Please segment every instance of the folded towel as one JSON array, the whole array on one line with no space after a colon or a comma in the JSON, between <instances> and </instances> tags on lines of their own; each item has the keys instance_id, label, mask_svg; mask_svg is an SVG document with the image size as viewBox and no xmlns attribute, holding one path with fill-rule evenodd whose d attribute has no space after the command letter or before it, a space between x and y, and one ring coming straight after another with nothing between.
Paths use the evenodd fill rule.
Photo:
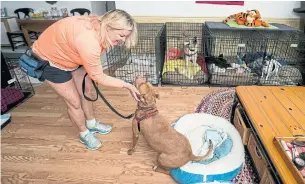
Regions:
<instances>
[{"instance_id":1,"label":"folded towel","mask_svg":"<svg viewBox=\"0 0 305 184\"><path fill-rule=\"evenodd\" d=\"M225 156L229 153L230 153L233 145L233 142L230 136L228 136L226 132L225 132L221 129L211 128L213 127L202 125L204 126L197 127L189 132L188 132L186 136L190 141L195 142L195 145L193 145L193 149L196 155L204 155L208 152L210 144L209 145L209 140L211 140L213 144L213 150L211 154L208 159L204 161L200 161L199 163L206 164L208 164L221 158ZM198 139L198 135L202 136L202 140ZM195 141L198 140L200 141Z\"/></svg>"},{"instance_id":2,"label":"folded towel","mask_svg":"<svg viewBox=\"0 0 305 184\"><path fill-rule=\"evenodd\" d=\"M10 120L11 116L11 114L9 113L5 114L2 114L1 117L1 126L5 123Z\"/></svg>"},{"instance_id":3,"label":"folded towel","mask_svg":"<svg viewBox=\"0 0 305 184\"><path fill-rule=\"evenodd\" d=\"M229 153L230 153L233 145L233 142L230 136L228 136L227 139L222 142L219 146L215 148L213 153L209 159L201 161L199 161L199 163L207 165L208 164L220 159L224 157Z\"/></svg>"}]
</instances>

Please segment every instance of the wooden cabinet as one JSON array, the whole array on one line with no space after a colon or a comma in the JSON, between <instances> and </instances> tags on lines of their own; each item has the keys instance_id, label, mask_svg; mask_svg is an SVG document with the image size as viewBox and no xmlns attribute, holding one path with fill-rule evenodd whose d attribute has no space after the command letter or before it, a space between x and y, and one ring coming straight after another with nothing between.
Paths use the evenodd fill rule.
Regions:
<instances>
[{"instance_id":1,"label":"wooden cabinet","mask_svg":"<svg viewBox=\"0 0 305 184\"><path fill-rule=\"evenodd\" d=\"M270 169L266 169L263 175L263 176L260 181L260 184L276 184L276 183L273 178L269 170Z\"/></svg>"},{"instance_id":2,"label":"wooden cabinet","mask_svg":"<svg viewBox=\"0 0 305 184\"><path fill-rule=\"evenodd\" d=\"M262 178L264 174L267 167L267 164L264 157L263 156L255 139L255 138L252 133L251 133L249 137L249 141L247 147L250 153L252 159L254 163L260 178Z\"/></svg>"},{"instance_id":3,"label":"wooden cabinet","mask_svg":"<svg viewBox=\"0 0 305 184\"><path fill-rule=\"evenodd\" d=\"M236 108L233 121L234 125L238 131L242 139L243 144L246 145L247 145L250 133L250 130L249 125L248 127L242 117L240 110L240 105L237 105L237 108Z\"/></svg>"},{"instance_id":4,"label":"wooden cabinet","mask_svg":"<svg viewBox=\"0 0 305 184\"><path fill-rule=\"evenodd\" d=\"M236 103L240 104L241 114L244 120L251 130L247 147L251 157L258 172L259 178L263 184L267 183L300 184L300 180L296 177L295 170L293 170L279 151L274 141L275 137L292 137L295 135L305 135L305 128L304 124L305 114L304 106L305 102L305 87L301 86L238 86L236 89ZM242 123L238 125L239 122L236 119L234 123L238 129L242 130ZM268 171L270 174L264 174Z\"/></svg>"}]
</instances>

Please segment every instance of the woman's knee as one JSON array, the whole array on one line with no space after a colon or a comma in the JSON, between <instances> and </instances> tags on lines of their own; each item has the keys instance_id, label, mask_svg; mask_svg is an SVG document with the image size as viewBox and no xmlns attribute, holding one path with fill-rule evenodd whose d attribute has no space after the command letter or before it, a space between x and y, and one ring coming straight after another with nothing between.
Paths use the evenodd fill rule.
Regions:
<instances>
[{"instance_id":1,"label":"woman's knee","mask_svg":"<svg viewBox=\"0 0 305 184\"><path fill-rule=\"evenodd\" d=\"M67 100L65 100L69 108L76 109L76 110L81 109L81 102L79 98L77 97L73 98L71 98Z\"/></svg>"},{"instance_id":2,"label":"woman's knee","mask_svg":"<svg viewBox=\"0 0 305 184\"><path fill-rule=\"evenodd\" d=\"M90 80L86 85L86 87L84 91L86 96L92 99L95 98L96 98L96 91L92 83L91 82ZM84 94L79 94L83 97Z\"/></svg>"},{"instance_id":3,"label":"woman's knee","mask_svg":"<svg viewBox=\"0 0 305 184\"><path fill-rule=\"evenodd\" d=\"M63 98L69 108L77 109L81 109L81 99L78 94L77 89L73 80L70 80L69 82L57 84L49 81L46 82L57 92L58 96L59 95Z\"/></svg>"}]
</instances>

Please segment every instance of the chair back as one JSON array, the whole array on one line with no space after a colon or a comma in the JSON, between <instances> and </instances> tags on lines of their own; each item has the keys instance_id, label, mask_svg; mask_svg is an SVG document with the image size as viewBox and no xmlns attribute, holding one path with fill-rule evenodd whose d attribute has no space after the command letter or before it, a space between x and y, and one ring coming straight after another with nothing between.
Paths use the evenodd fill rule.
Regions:
<instances>
[{"instance_id":1,"label":"chair back","mask_svg":"<svg viewBox=\"0 0 305 184\"><path fill-rule=\"evenodd\" d=\"M31 12L34 13L34 10L31 8L21 8L17 9L14 11L15 15L16 13L19 20L20 18L20 13L23 13L24 15L24 17L22 18L30 17L29 13Z\"/></svg>"},{"instance_id":2,"label":"chair back","mask_svg":"<svg viewBox=\"0 0 305 184\"><path fill-rule=\"evenodd\" d=\"M76 12L80 14L80 15L84 15L86 12L89 16L91 12L91 11L87 9L83 8L75 8L77 9L73 9L69 12L74 16Z\"/></svg>"}]
</instances>

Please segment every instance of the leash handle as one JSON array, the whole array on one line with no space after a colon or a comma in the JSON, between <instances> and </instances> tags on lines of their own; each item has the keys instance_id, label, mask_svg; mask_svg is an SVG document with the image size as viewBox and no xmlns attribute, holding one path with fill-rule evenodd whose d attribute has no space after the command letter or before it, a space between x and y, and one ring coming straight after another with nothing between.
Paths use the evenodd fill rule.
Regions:
<instances>
[{"instance_id":1,"label":"leash handle","mask_svg":"<svg viewBox=\"0 0 305 184\"><path fill-rule=\"evenodd\" d=\"M96 101L98 99L98 95L102 98L106 105L116 114L124 119L131 119L134 115L135 114L131 114L127 116L125 116L116 111L105 98L99 90L97 86L96 87L96 83L92 80L92 83L97 93L97 96L95 100L93 100L87 97L87 95L86 97L84 92L85 90L85 77L87 76L87 72L84 76L83 82L82 84L82 88L83 94L85 99L89 101Z\"/></svg>"}]
</instances>

